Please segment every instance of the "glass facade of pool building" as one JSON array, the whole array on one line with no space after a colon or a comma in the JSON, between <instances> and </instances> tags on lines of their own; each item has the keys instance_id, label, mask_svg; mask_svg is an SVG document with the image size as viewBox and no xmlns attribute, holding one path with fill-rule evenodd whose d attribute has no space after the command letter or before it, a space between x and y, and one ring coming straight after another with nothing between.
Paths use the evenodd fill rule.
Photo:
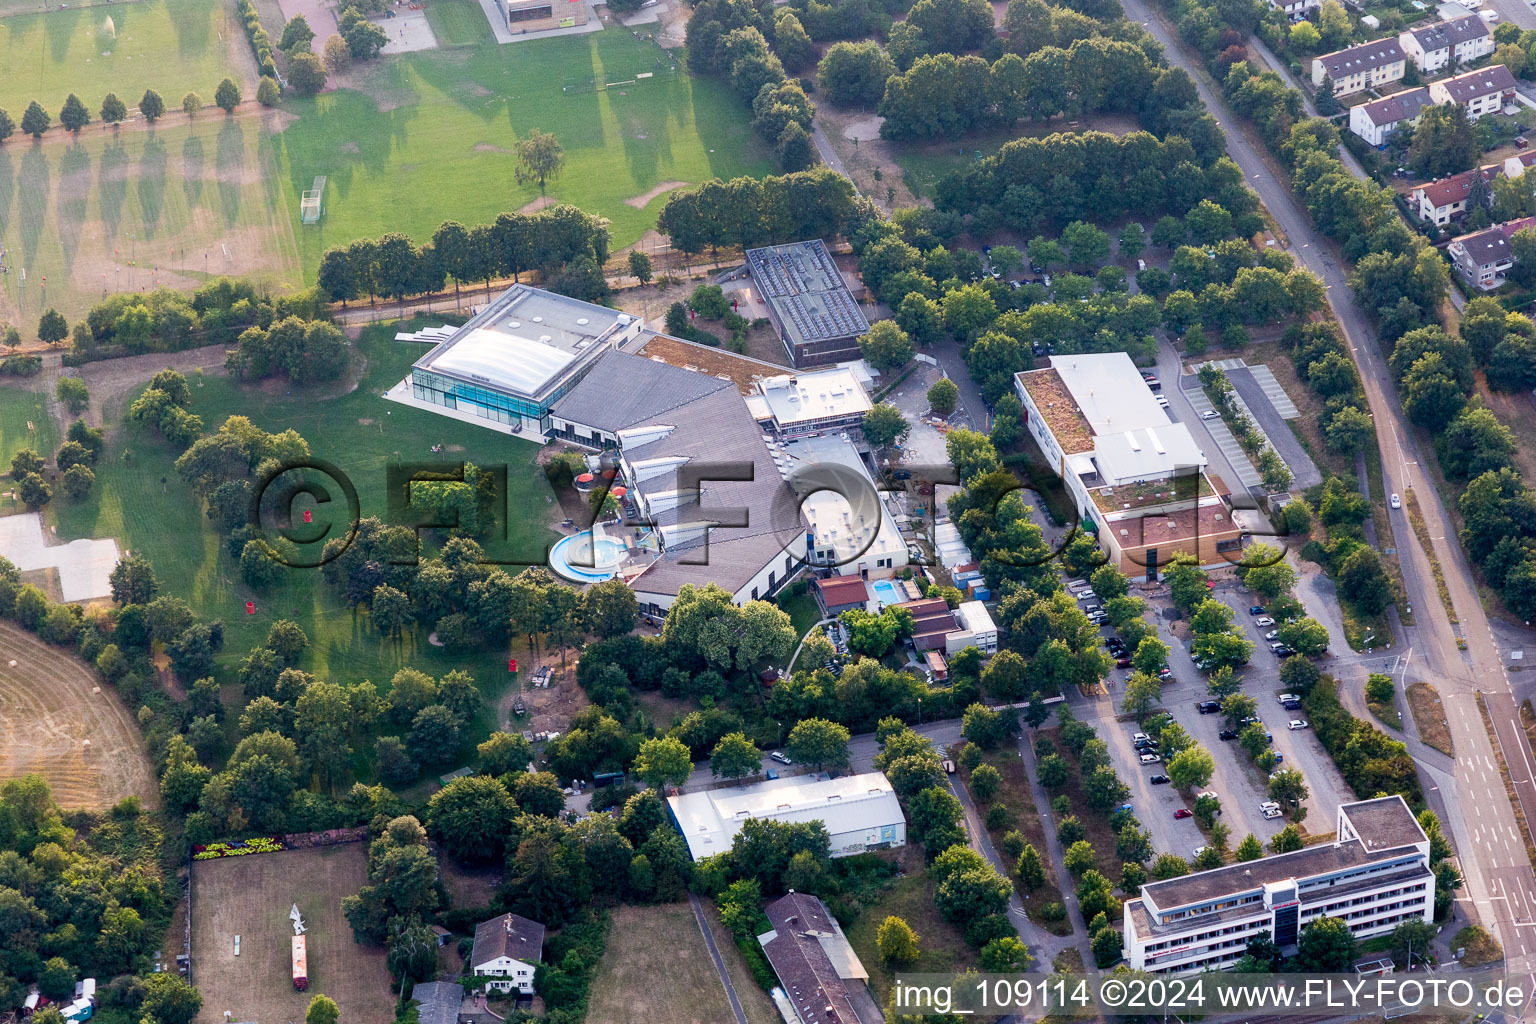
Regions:
<instances>
[{"instance_id":1,"label":"glass facade of pool building","mask_svg":"<svg viewBox=\"0 0 1536 1024\"><path fill-rule=\"evenodd\" d=\"M523 285L513 285L412 366L411 395L417 400L531 433L543 433L549 429L549 408L584 377L599 357L640 334L641 321L631 315Z\"/></svg>"}]
</instances>

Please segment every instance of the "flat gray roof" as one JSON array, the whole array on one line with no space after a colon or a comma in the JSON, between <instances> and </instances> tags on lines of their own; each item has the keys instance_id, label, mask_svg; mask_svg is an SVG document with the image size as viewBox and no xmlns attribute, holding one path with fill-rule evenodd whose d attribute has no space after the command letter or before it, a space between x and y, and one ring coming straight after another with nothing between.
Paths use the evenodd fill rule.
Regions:
<instances>
[{"instance_id":1,"label":"flat gray roof","mask_svg":"<svg viewBox=\"0 0 1536 1024\"><path fill-rule=\"evenodd\" d=\"M1379 860L1387 860L1417 852L1412 845L1371 851L1354 839L1339 843L1321 843L1288 853L1264 857L1256 861L1241 862L1168 880L1151 882L1143 887L1143 895L1160 913L1252 891L1267 883L1297 880L1363 866Z\"/></svg>"},{"instance_id":2,"label":"flat gray roof","mask_svg":"<svg viewBox=\"0 0 1536 1024\"><path fill-rule=\"evenodd\" d=\"M513 285L482 309L479 313L414 364L413 368L441 373L534 398L563 376L569 366L595 358L611 335L635 322L633 315L524 285Z\"/></svg>"},{"instance_id":3,"label":"flat gray roof","mask_svg":"<svg viewBox=\"0 0 1536 1024\"><path fill-rule=\"evenodd\" d=\"M780 322L783 330L793 344L862 336L870 329L866 318L846 286L822 239L804 241L750 250L746 254L748 267L754 281Z\"/></svg>"},{"instance_id":4,"label":"flat gray roof","mask_svg":"<svg viewBox=\"0 0 1536 1024\"><path fill-rule=\"evenodd\" d=\"M735 390L734 382L672 366L661 360L619 352L609 352L600 358L584 378L552 406L553 415L611 433L629 427L723 389Z\"/></svg>"},{"instance_id":5,"label":"flat gray roof","mask_svg":"<svg viewBox=\"0 0 1536 1024\"><path fill-rule=\"evenodd\" d=\"M1426 842L1427 836L1400 794L1345 805L1340 810L1347 818L1367 850L1373 852Z\"/></svg>"}]
</instances>

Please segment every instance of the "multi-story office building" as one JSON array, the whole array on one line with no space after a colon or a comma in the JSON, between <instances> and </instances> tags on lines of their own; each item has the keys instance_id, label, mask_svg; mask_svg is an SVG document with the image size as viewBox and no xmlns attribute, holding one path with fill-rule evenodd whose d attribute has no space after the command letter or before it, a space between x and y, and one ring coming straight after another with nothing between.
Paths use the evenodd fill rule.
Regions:
<instances>
[{"instance_id":1,"label":"multi-story office building","mask_svg":"<svg viewBox=\"0 0 1536 1024\"><path fill-rule=\"evenodd\" d=\"M1400 795L1341 805L1338 809L1336 841L1144 885L1140 897L1124 903L1124 950L1131 969L1170 974L1227 969L1243 956L1250 940L1266 934L1283 950L1294 946L1308 923L1325 916L1342 920L1359 940L1387 934L1406 920L1432 921L1436 878L1429 865L1429 840Z\"/></svg>"}]
</instances>

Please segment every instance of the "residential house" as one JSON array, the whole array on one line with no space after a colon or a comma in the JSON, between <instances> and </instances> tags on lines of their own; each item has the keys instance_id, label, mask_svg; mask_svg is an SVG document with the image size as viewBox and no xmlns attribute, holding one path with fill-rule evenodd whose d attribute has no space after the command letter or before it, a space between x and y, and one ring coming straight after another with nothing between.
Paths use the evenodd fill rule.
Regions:
<instances>
[{"instance_id":1,"label":"residential house","mask_svg":"<svg viewBox=\"0 0 1536 1024\"><path fill-rule=\"evenodd\" d=\"M1445 68L1473 63L1494 52L1495 44L1490 28L1482 19L1469 13L1464 16L1411 29L1399 34L1398 40L1403 50L1421 72L1431 74Z\"/></svg>"},{"instance_id":2,"label":"residential house","mask_svg":"<svg viewBox=\"0 0 1536 1024\"><path fill-rule=\"evenodd\" d=\"M1536 218L1523 218L1518 220L1503 223L1482 231L1460 236L1452 240L1447 250L1457 270L1467 282L1485 291L1491 290L1503 284L1505 274L1514 263L1509 241L1517 231L1536 225Z\"/></svg>"},{"instance_id":3,"label":"residential house","mask_svg":"<svg viewBox=\"0 0 1536 1024\"><path fill-rule=\"evenodd\" d=\"M757 937L780 983L771 993L783 1019L791 1024L882 1024L884 1018L868 989L868 974L830 911L818 897L792 891L764 908L772 928Z\"/></svg>"},{"instance_id":4,"label":"residential house","mask_svg":"<svg viewBox=\"0 0 1536 1024\"><path fill-rule=\"evenodd\" d=\"M1497 113L1507 105L1515 102L1516 86L1514 77L1505 65L1494 65L1431 83L1429 87L1432 102L1439 104L1453 103L1464 108L1469 121L1475 121L1486 114Z\"/></svg>"},{"instance_id":5,"label":"residential house","mask_svg":"<svg viewBox=\"0 0 1536 1024\"><path fill-rule=\"evenodd\" d=\"M1335 96L1344 97L1369 89L1380 89L1402 80L1405 74L1407 57L1397 39L1381 39L1321 56L1314 61L1312 68L1313 85L1320 88L1326 76L1333 80Z\"/></svg>"},{"instance_id":6,"label":"residential house","mask_svg":"<svg viewBox=\"0 0 1536 1024\"><path fill-rule=\"evenodd\" d=\"M1374 147L1385 146L1392 133L1400 129L1410 129L1417 124L1423 108L1431 103L1428 89L1423 87L1393 93L1380 99L1350 107L1350 130Z\"/></svg>"},{"instance_id":7,"label":"residential house","mask_svg":"<svg viewBox=\"0 0 1536 1024\"><path fill-rule=\"evenodd\" d=\"M848 610L869 610L870 598L867 581L858 576L835 576L814 581L810 587L824 617L835 617Z\"/></svg>"},{"instance_id":8,"label":"residential house","mask_svg":"<svg viewBox=\"0 0 1536 1024\"><path fill-rule=\"evenodd\" d=\"M486 988L504 993L516 992L523 995L532 995L535 966L541 959L545 928L542 924L513 913L508 913L481 923L477 926L470 962L473 975L493 979L486 982Z\"/></svg>"},{"instance_id":9,"label":"residential house","mask_svg":"<svg viewBox=\"0 0 1536 1024\"><path fill-rule=\"evenodd\" d=\"M1527 149L1505 159L1502 169L1504 176L1511 179L1519 178L1530 168L1536 164L1536 149Z\"/></svg>"},{"instance_id":10,"label":"residential house","mask_svg":"<svg viewBox=\"0 0 1536 1024\"><path fill-rule=\"evenodd\" d=\"M1320 0L1269 0L1272 6L1283 11L1287 16L1289 21L1294 23L1307 18L1309 13L1320 8Z\"/></svg>"},{"instance_id":11,"label":"residential house","mask_svg":"<svg viewBox=\"0 0 1536 1024\"><path fill-rule=\"evenodd\" d=\"M1441 226L1468 212L1468 202L1475 178L1479 175L1491 185L1486 195L1490 207L1492 198L1491 182L1500 172L1500 165L1493 164L1420 185L1413 189L1410 195L1411 204L1420 219Z\"/></svg>"}]
</instances>

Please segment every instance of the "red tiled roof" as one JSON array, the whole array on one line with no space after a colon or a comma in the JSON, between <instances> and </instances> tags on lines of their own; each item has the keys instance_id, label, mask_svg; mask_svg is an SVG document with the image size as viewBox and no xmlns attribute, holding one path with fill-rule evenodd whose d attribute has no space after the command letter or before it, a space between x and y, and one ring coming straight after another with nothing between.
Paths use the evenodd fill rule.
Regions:
<instances>
[{"instance_id":1,"label":"red tiled roof","mask_svg":"<svg viewBox=\"0 0 1536 1024\"><path fill-rule=\"evenodd\" d=\"M1466 199L1470 191L1474 175L1481 172L1485 180L1490 181L1500 173L1499 165L1490 165L1474 170L1470 170L1419 186L1413 190L1415 194L1421 194L1436 208L1448 206Z\"/></svg>"},{"instance_id":2,"label":"red tiled roof","mask_svg":"<svg viewBox=\"0 0 1536 1024\"><path fill-rule=\"evenodd\" d=\"M857 576L839 576L815 581L814 585L820 593L824 605L828 607L839 607L857 604L863 604L868 601L868 591L865 581Z\"/></svg>"}]
</instances>

